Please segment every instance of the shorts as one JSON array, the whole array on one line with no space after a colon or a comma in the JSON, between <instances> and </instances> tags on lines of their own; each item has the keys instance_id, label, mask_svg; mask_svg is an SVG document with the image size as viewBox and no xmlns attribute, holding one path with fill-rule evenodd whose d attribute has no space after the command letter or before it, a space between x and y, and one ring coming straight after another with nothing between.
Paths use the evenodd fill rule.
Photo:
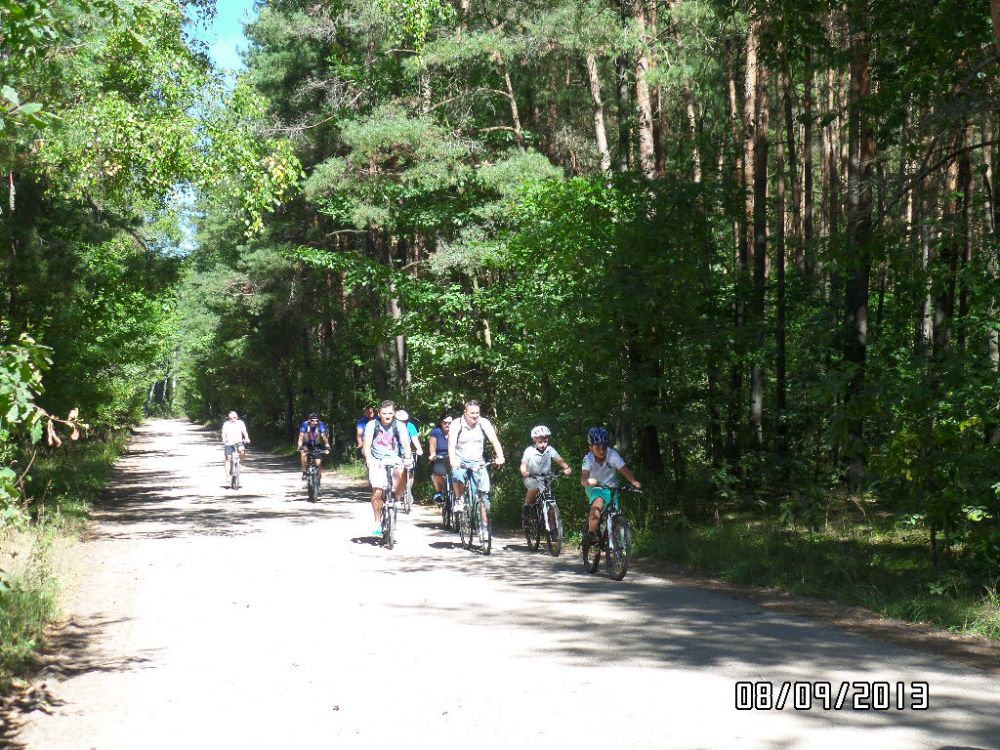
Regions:
<instances>
[{"instance_id":1,"label":"shorts","mask_svg":"<svg viewBox=\"0 0 1000 750\"><path fill-rule=\"evenodd\" d=\"M403 466L402 459L398 457L388 457L390 458L380 459L372 458L367 465L369 482L373 488L378 489L384 488L386 479L386 466L393 466L392 478L394 484L398 479Z\"/></svg>"},{"instance_id":2,"label":"shorts","mask_svg":"<svg viewBox=\"0 0 1000 750\"><path fill-rule=\"evenodd\" d=\"M234 452L238 450L242 453L244 452L244 443L238 443L230 445L224 445L224 453L225 457L231 456Z\"/></svg>"},{"instance_id":3,"label":"shorts","mask_svg":"<svg viewBox=\"0 0 1000 750\"><path fill-rule=\"evenodd\" d=\"M525 488L529 490L533 489L540 490L542 487L542 481L536 478L532 477L522 477Z\"/></svg>"},{"instance_id":4,"label":"shorts","mask_svg":"<svg viewBox=\"0 0 1000 750\"><path fill-rule=\"evenodd\" d=\"M432 474L436 476L446 476L450 473L448 465L449 461L448 456L436 457L432 459Z\"/></svg>"},{"instance_id":5,"label":"shorts","mask_svg":"<svg viewBox=\"0 0 1000 750\"><path fill-rule=\"evenodd\" d=\"M588 499L588 503L591 504L598 499L603 500L605 507L611 499L611 492L609 489L600 487L584 487Z\"/></svg>"},{"instance_id":6,"label":"shorts","mask_svg":"<svg viewBox=\"0 0 1000 750\"><path fill-rule=\"evenodd\" d=\"M464 484L466 481L466 469L473 468L476 481L480 492L489 492L491 488L489 474L483 462L470 462L462 461L460 468L452 470L452 481Z\"/></svg>"}]
</instances>

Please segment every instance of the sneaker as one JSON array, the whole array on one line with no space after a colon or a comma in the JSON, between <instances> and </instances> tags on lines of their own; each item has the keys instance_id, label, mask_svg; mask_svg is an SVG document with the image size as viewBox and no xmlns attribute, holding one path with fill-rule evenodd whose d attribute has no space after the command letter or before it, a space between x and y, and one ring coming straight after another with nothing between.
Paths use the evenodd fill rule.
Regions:
<instances>
[{"instance_id":1,"label":"sneaker","mask_svg":"<svg viewBox=\"0 0 1000 750\"><path fill-rule=\"evenodd\" d=\"M454 513L464 512L464 503L463 499L456 498L453 502L452 509Z\"/></svg>"},{"instance_id":2,"label":"sneaker","mask_svg":"<svg viewBox=\"0 0 1000 750\"><path fill-rule=\"evenodd\" d=\"M381 538L383 535L383 531L381 527L378 527L372 531L371 536L378 538Z\"/></svg>"},{"instance_id":3,"label":"sneaker","mask_svg":"<svg viewBox=\"0 0 1000 750\"><path fill-rule=\"evenodd\" d=\"M533 507L526 504L522 506L522 522L527 525L530 522L533 509Z\"/></svg>"},{"instance_id":4,"label":"sneaker","mask_svg":"<svg viewBox=\"0 0 1000 750\"><path fill-rule=\"evenodd\" d=\"M435 493L433 497L433 501L437 504L442 504L444 500L444 496L440 493Z\"/></svg>"},{"instance_id":5,"label":"sneaker","mask_svg":"<svg viewBox=\"0 0 1000 750\"><path fill-rule=\"evenodd\" d=\"M307 481L308 477L308 472L303 471L301 477L302 481Z\"/></svg>"},{"instance_id":6,"label":"sneaker","mask_svg":"<svg viewBox=\"0 0 1000 750\"><path fill-rule=\"evenodd\" d=\"M598 537L596 533L587 531L584 536L583 543L586 546L592 546L598 544Z\"/></svg>"}]
</instances>

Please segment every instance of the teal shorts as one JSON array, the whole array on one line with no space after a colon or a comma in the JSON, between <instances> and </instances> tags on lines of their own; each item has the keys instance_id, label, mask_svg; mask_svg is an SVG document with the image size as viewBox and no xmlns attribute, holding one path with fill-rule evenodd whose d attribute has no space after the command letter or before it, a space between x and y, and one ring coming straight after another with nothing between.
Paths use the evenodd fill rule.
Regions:
<instances>
[{"instance_id":1,"label":"teal shorts","mask_svg":"<svg viewBox=\"0 0 1000 750\"><path fill-rule=\"evenodd\" d=\"M611 496L611 492L608 488L594 487L584 487L588 500L589 504L593 504L595 500L599 499L603 500L605 507L610 502Z\"/></svg>"}]
</instances>

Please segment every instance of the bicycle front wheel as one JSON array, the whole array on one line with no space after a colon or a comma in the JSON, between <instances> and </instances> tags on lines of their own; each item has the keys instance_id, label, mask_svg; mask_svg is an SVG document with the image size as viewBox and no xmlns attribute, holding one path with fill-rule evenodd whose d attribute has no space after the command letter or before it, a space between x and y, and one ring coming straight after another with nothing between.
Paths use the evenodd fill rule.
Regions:
<instances>
[{"instance_id":1,"label":"bicycle front wheel","mask_svg":"<svg viewBox=\"0 0 1000 750\"><path fill-rule=\"evenodd\" d=\"M413 503L413 496L411 491L408 488L405 492L403 500L404 509L404 513L409 514Z\"/></svg>"},{"instance_id":2,"label":"bicycle front wheel","mask_svg":"<svg viewBox=\"0 0 1000 750\"><path fill-rule=\"evenodd\" d=\"M231 489L235 490L239 489L239 476L240 472L239 463L235 460L232 465L231 478L231 484L230 482Z\"/></svg>"},{"instance_id":3,"label":"bicycle front wheel","mask_svg":"<svg viewBox=\"0 0 1000 750\"><path fill-rule=\"evenodd\" d=\"M540 501L529 507L528 519L525 522L524 531L527 544L530 549L535 550L539 549L541 534L541 519L539 515L539 510Z\"/></svg>"},{"instance_id":4,"label":"bicycle front wheel","mask_svg":"<svg viewBox=\"0 0 1000 750\"><path fill-rule=\"evenodd\" d=\"M583 529L583 543L582 548L583 562L586 570L590 573L595 573L599 565L601 546L599 541L588 542L589 535L587 525L585 522Z\"/></svg>"},{"instance_id":5,"label":"bicycle front wheel","mask_svg":"<svg viewBox=\"0 0 1000 750\"><path fill-rule=\"evenodd\" d=\"M442 525L445 530L452 530L452 517L451 500L450 496L446 495L442 504Z\"/></svg>"},{"instance_id":6,"label":"bicycle front wheel","mask_svg":"<svg viewBox=\"0 0 1000 750\"><path fill-rule=\"evenodd\" d=\"M472 525L470 512L468 506L465 509L456 513L455 516L460 536L460 541L462 546L471 550L472 542Z\"/></svg>"},{"instance_id":7,"label":"bicycle front wheel","mask_svg":"<svg viewBox=\"0 0 1000 750\"><path fill-rule=\"evenodd\" d=\"M492 533L491 517L488 500L480 502L480 504L478 532L482 554L487 555L491 554Z\"/></svg>"},{"instance_id":8,"label":"bicycle front wheel","mask_svg":"<svg viewBox=\"0 0 1000 750\"><path fill-rule=\"evenodd\" d=\"M614 549L609 549L608 556L609 575L613 580L620 581L625 577L630 560L632 537L630 526L626 518L622 515L616 515L611 517L609 525L611 540Z\"/></svg>"},{"instance_id":9,"label":"bicycle front wheel","mask_svg":"<svg viewBox=\"0 0 1000 750\"><path fill-rule=\"evenodd\" d=\"M307 482L307 486L308 502L316 502L317 493L318 475L314 470L311 470L308 475Z\"/></svg>"},{"instance_id":10,"label":"bicycle front wheel","mask_svg":"<svg viewBox=\"0 0 1000 750\"><path fill-rule=\"evenodd\" d=\"M553 556L559 556L563 547L563 529L561 516L557 504L553 502L549 504L547 509L548 521L547 544L549 553Z\"/></svg>"},{"instance_id":11,"label":"bicycle front wheel","mask_svg":"<svg viewBox=\"0 0 1000 750\"><path fill-rule=\"evenodd\" d=\"M383 542L387 549L392 550L395 544L396 520L396 509L387 505L383 509L384 520L383 527Z\"/></svg>"}]
</instances>

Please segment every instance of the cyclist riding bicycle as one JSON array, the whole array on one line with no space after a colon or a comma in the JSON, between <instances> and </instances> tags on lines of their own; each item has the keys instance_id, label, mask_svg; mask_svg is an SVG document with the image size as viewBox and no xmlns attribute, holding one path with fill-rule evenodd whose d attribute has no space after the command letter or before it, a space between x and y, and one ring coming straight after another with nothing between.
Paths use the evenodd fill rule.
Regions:
<instances>
[{"instance_id":1,"label":"cyclist riding bicycle","mask_svg":"<svg viewBox=\"0 0 1000 750\"><path fill-rule=\"evenodd\" d=\"M449 474L448 461L448 436L453 419L450 414L446 413L439 418L438 426L430 432L428 449L431 462L432 482L435 489L434 502L443 503L446 489L445 483Z\"/></svg>"},{"instance_id":2,"label":"cyclist riding bicycle","mask_svg":"<svg viewBox=\"0 0 1000 750\"><path fill-rule=\"evenodd\" d=\"M371 534L376 537L381 537L382 531L381 526L384 488L387 475L387 467L391 467L391 490L395 499L399 500L404 491L405 475L402 468L412 466L412 452L408 433L402 422L396 419L395 403L389 399L381 403L377 418L369 422L365 427L362 450L367 464L372 493L371 503L377 528Z\"/></svg>"},{"instance_id":3,"label":"cyclist riding bicycle","mask_svg":"<svg viewBox=\"0 0 1000 750\"><path fill-rule=\"evenodd\" d=\"M532 506L536 503L541 487L540 480L530 475L551 474L551 465L554 461L561 466L563 473L568 477L571 473L570 466L550 443L551 432L547 426L539 425L531 430L530 435L534 444L525 449L522 455L520 470L526 490L526 494L522 511L522 521L526 522L531 518Z\"/></svg>"},{"instance_id":4,"label":"cyclist riding bicycle","mask_svg":"<svg viewBox=\"0 0 1000 750\"><path fill-rule=\"evenodd\" d=\"M640 489L641 485L618 452L610 447L610 435L607 429L599 425L588 430L588 440L590 451L584 456L581 471L581 483L585 490L590 506L588 521L588 536L591 543L596 542L598 528L604 504L611 501L611 491L606 487L617 487L616 471L620 472L635 489Z\"/></svg>"},{"instance_id":5,"label":"cyclist riding bicycle","mask_svg":"<svg viewBox=\"0 0 1000 750\"><path fill-rule=\"evenodd\" d=\"M300 452L302 475L302 481L306 480L308 476L307 467L307 453L318 450L322 444L323 454L330 453L329 432L326 423L320 421L319 414L314 412L309 414L308 419L300 426L296 450ZM314 458L321 480L322 478L322 458L318 456Z\"/></svg>"},{"instance_id":6,"label":"cyclist riding bicycle","mask_svg":"<svg viewBox=\"0 0 1000 750\"><path fill-rule=\"evenodd\" d=\"M419 437L419 433L416 427L410 422L408 413L403 409L397 409L395 416L397 420L405 425L413 453L413 464L415 468L418 457L422 456L423 452ZM407 489L412 494L412 490L415 474L409 472Z\"/></svg>"},{"instance_id":7,"label":"cyclist riding bicycle","mask_svg":"<svg viewBox=\"0 0 1000 750\"><path fill-rule=\"evenodd\" d=\"M473 469L478 489L486 494L490 488L490 478L485 466L484 452L485 440L489 439L495 453L494 463L499 466L505 462L503 450L494 427L489 420L480 416L480 403L475 400L468 400L465 405L463 416L451 425L448 447L455 498L453 509L457 513L464 510L465 475L466 469Z\"/></svg>"},{"instance_id":8,"label":"cyclist riding bicycle","mask_svg":"<svg viewBox=\"0 0 1000 750\"><path fill-rule=\"evenodd\" d=\"M245 424L238 416L237 412L229 411L227 420L223 424L221 430L221 439L224 446L224 463L226 480L229 481L231 469L231 456L239 447L240 461L245 460L245 445L250 443Z\"/></svg>"}]
</instances>

